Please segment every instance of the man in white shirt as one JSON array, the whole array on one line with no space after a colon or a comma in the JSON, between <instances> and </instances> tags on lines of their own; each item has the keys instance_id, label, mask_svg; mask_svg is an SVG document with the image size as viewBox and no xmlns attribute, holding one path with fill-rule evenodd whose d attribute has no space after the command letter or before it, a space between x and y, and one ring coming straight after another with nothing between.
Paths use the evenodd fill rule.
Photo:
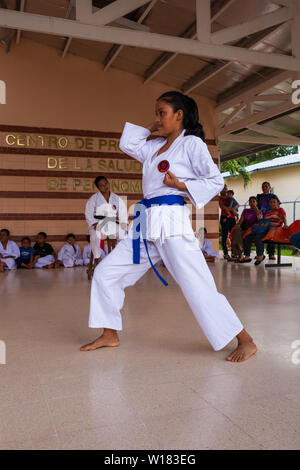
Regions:
<instances>
[{"instance_id":1,"label":"man in white shirt","mask_svg":"<svg viewBox=\"0 0 300 470\"><path fill-rule=\"evenodd\" d=\"M95 262L94 267L98 264L103 254L104 246L100 247L100 240L107 239L109 244L109 253L115 244L117 239L121 238L121 234L126 230L128 223L128 216L126 206L121 197L116 194L111 192L109 182L105 176L98 176L94 182L98 192L91 196L87 202L85 212L85 216L89 227L89 231L91 248ZM112 222L110 219L105 222L108 206L116 213L116 221ZM99 215L102 209L103 215L99 220ZM94 217L97 210L98 218ZM111 230L113 224L114 228L113 233ZM106 228L110 229L109 233L107 232Z\"/></svg>"}]
</instances>

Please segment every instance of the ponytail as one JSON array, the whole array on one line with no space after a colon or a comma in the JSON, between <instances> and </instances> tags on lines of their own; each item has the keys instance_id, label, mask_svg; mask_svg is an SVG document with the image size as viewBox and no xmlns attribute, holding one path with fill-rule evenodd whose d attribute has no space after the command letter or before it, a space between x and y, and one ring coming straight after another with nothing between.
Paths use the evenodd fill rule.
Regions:
<instances>
[{"instance_id":1,"label":"ponytail","mask_svg":"<svg viewBox=\"0 0 300 470\"><path fill-rule=\"evenodd\" d=\"M161 100L166 102L172 106L174 112L177 112L180 108L183 112L183 126L185 130L184 136L193 135L198 137L205 141L205 134L202 126L199 120L198 106L194 100L186 95L176 91L171 91L163 94L159 97L157 101Z\"/></svg>"}]
</instances>

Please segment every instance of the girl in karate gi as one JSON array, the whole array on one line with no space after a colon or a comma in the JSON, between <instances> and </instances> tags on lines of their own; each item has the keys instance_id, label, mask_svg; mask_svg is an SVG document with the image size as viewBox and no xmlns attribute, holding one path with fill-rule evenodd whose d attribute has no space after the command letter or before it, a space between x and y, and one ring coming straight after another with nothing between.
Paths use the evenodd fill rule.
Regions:
<instances>
[{"instance_id":1,"label":"girl in karate gi","mask_svg":"<svg viewBox=\"0 0 300 470\"><path fill-rule=\"evenodd\" d=\"M16 259L20 257L20 251L17 245L14 241L8 239L10 234L9 229L2 229L0 232L0 272L3 272L5 270L13 270L17 268Z\"/></svg>"},{"instance_id":2,"label":"girl in karate gi","mask_svg":"<svg viewBox=\"0 0 300 470\"><path fill-rule=\"evenodd\" d=\"M116 194L110 191L109 182L105 176L99 176L95 179L94 183L98 190L98 192L92 195L87 202L85 212L86 220L89 227L89 231L91 248L94 259L94 269L103 257L103 252L104 246L100 247L100 240L107 237L108 251L110 251L114 248L116 241L120 236L121 232L125 234L124 230L126 230L128 222L127 208L122 199ZM114 233L112 235L110 231L106 233L106 228L111 229L112 222L108 222L103 225L103 229L99 230L102 220L95 218L96 211L100 216L100 208L103 207L103 217L107 216L107 209L109 208L116 214L119 224L113 223L115 227ZM91 278L93 267L88 274ZM98 233L96 230L98 226Z\"/></svg>"},{"instance_id":3,"label":"girl in karate gi","mask_svg":"<svg viewBox=\"0 0 300 470\"><path fill-rule=\"evenodd\" d=\"M83 260L81 250L79 246L76 242L76 238L74 234L71 233L66 236L67 243L59 250L56 266L63 266L68 268L70 267L83 266Z\"/></svg>"},{"instance_id":4,"label":"girl in karate gi","mask_svg":"<svg viewBox=\"0 0 300 470\"><path fill-rule=\"evenodd\" d=\"M126 122L120 141L120 150L143 163L143 188L144 198L135 211L136 221L134 228L96 268L92 282L91 293L89 327L94 328L104 328L103 334L93 342L82 347L82 351L92 350L106 346L115 347L119 345L118 330L122 330L122 321L120 311L124 302L124 289L135 284L149 268L162 259L166 267L181 289L195 317L214 350L220 350L236 337L239 345L226 359L230 361L237 362L245 361L258 350L251 337L246 331L225 297L217 291L214 281L195 236L190 222L189 211L184 204L184 198L188 197L199 210L224 188L224 182L218 168L214 163L203 140L204 136L201 125L198 121L198 109L194 100L178 92L171 91L161 95L156 102L156 122L147 128L132 124ZM152 132L157 132L158 138L147 140Z\"/></svg>"}]
</instances>

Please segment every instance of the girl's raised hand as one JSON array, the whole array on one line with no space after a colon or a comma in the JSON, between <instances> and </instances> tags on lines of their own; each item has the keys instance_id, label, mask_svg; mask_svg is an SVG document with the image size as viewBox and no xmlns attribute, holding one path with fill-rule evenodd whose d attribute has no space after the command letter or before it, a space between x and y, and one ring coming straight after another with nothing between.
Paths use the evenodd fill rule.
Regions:
<instances>
[{"instance_id":1,"label":"girl's raised hand","mask_svg":"<svg viewBox=\"0 0 300 470\"><path fill-rule=\"evenodd\" d=\"M178 179L172 172L168 171L165 176L163 181L167 186L175 188L178 188L179 184L180 183Z\"/></svg>"},{"instance_id":2,"label":"girl's raised hand","mask_svg":"<svg viewBox=\"0 0 300 470\"><path fill-rule=\"evenodd\" d=\"M152 133L158 131L158 124L155 122L152 123L147 126L147 129Z\"/></svg>"}]
</instances>

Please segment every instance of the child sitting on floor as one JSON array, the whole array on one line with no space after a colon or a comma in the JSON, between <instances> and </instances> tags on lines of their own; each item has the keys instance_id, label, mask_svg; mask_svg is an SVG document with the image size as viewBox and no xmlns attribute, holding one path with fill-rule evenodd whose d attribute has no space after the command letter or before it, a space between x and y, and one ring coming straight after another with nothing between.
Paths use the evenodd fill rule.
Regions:
<instances>
[{"instance_id":1,"label":"child sitting on floor","mask_svg":"<svg viewBox=\"0 0 300 470\"><path fill-rule=\"evenodd\" d=\"M81 250L79 246L76 242L76 238L74 234L70 233L66 237L67 243L59 250L58 257L56 264L56 267L62 266L67 268L71 267L82 266L83 264L83 260Z\"/></svg>"},{"instance_id":2,"label":"child sitting on floor","mask_svg":"<svg viewBox=\"0 0 300 470\"><path fill-rule=\"evenodd\" d=\"M46 243L47 235L45 232L39 232L36 239L36 242L34 246L35 257L33 262L34 268L46 268L50 269L55 267L56 254L53 248L50 244Z\"/></svg>"},{"instance_id":3,"label":"child sitting on floor","mask_svg":"<svg viewBox=\"0 0 300 470\"><path fill-rule=\"evenodd\" d=\"M31 246L31 242L30 238L28 236L24 237L23 237L21 241L21 245L19 249L20 251L20 256L17 261L17 264L18 268L32 269L33 267L34 255L34 250Z\"/></svg>"},{"instance_id":4,"label":"child sitting on floor","mask_svg":"<svg viewBox=\"0 0 300 470\"><path fill-rule=\"evenodd\" d=\"M9 230L4 228L0 232L0 272L3 272L5 270L12 270L16 269L16 261L19 256L19 249L17 245L14 241L10 240L9 239L10 234Z\"/></svg>"},{"instance_id":5,"label":"child sitting on floor","mask_svg":"<svg viewBox=\"0 0 300 470\"><path fill-rule=\"evenodd\" d=\"M215 251L214 251L212 243L207 237L207 228L203 227L199 229L198 234L199 234L198 238L200 241L201 245L201 249L206 259L208 257L213 257L217 258L219 257L219 253Z\"/></svg>"}]
</instances>

